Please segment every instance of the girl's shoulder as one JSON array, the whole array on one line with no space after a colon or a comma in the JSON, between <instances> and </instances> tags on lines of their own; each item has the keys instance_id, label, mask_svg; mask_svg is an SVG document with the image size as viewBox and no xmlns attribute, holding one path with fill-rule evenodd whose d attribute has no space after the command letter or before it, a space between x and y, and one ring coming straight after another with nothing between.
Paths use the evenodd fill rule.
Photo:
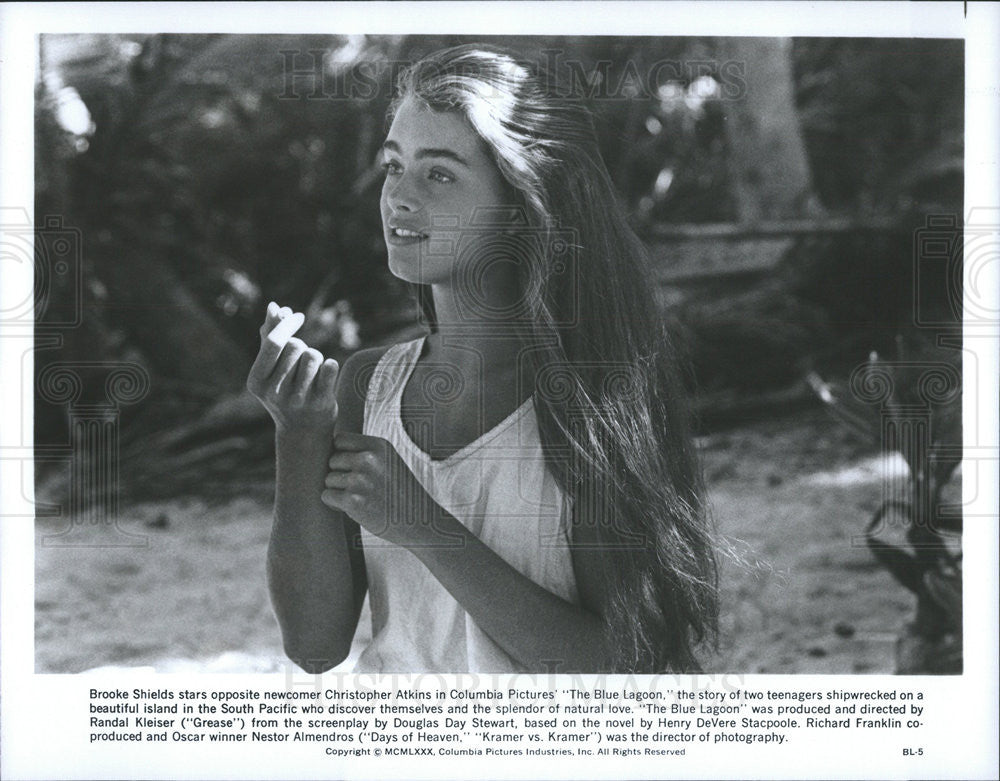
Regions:
<instances>
[{"instance_id":1,"label":"girl's shoulder","mask_svg":"<svg viewBox=\"0 0 1000 781\"><path fill-rule=\"evenodd\" d=\"M376 366L392 345L385 345L376 347L363 349L351 354L344 362L340 369L337 384L338 430L361 433L363 425L365 402L369 383Z\"/></svg>"},{"instance_id":2,"label":"girl's shoulder","mask_svg":"<svg viewBox=\"0 0 1000 781\"><path fill-rule=\"evenodd\" d=\"M420 339L363 349L351 354L344 362L339 373L337 389L338 420L342 430L361 432L363 423L366 397L371 379L378 364L389 351L405 347L414 343Z\"/></svg>"}]
</instances>

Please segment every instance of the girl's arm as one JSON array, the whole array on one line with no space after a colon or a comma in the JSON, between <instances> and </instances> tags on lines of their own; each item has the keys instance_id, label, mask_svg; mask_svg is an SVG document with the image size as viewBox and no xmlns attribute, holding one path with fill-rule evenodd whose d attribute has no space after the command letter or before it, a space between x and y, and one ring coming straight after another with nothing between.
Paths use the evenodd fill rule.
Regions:
<instances>
[{"instance_id":1,"label":"girl's arm","mask_svg":"<svg viewBox=\"0 0 1000 781\"><path fill-rule=\"evenodd\" d=\"M361 430L363 407L354 391L354 373L363 356L347 361L337 383L337 365L291 336L304 318L271 304L261 335L263 344L248 378L247 387L259 398L275 420L277 473L274 518L267 556L267 572L271 598L288 656L306 671L320 672L334 667L349 654L366 588L363 554L359 544L357 524L341 513L332 511L319 500L336 425L338 430Z\"/></svg>"},{"instance_id":2,"label":"girl's arm","mask_svg":"<svg viewBox=\"0 0 1000 781\"><path fill-rule=\"evenodd\" d=\"M582 604L577 607L540 586L515 569L429 496L389 444L381 438L354 435L337 435L337 451L331 459L323 502L343 510L374 534L411 550L493 641L528 670L558 672L595 672L608 670L610 655L605 641L602 611L606 579L600 551L580 547L594 542L594 521L583 506L575 521L573 563Z\"/></svg>"},{"instance_id":3,"label":"girl's arm","mask_svg":"<svg viewBox=\"0 0 1000 781\"><path fill-rule=\"evenodd\" d=\"M366 587L363 557L355 541L357 525L345 516L326 507L318 499L325 473L324 464L329 455L334 431L305 430L279 430L276 436L277 480L273 523L267 555L267 573L272 605L281 629L285 651L290 659L309 673L324 672L340 663L349 653Z\"/></svg>"}]
</instances>

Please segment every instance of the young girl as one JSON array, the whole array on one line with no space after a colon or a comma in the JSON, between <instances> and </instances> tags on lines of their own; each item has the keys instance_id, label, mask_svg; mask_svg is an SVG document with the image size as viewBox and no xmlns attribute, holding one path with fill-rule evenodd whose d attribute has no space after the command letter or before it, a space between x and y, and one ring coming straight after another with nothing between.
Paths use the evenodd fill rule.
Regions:
<instances>
[{"instance_id":1,"label":"young girl","mask_svg":"<svg viewBox=\"0 0 1000 781\"><path fill-rule=\"evenodd\" d=\"M415 287L430 333L414 341L355 353L341 367L293 337L304 317L271 303L261 333L263 343L247 384L273 415L277 431L277 488L268 570L272 599L289 657L308 671L322 672L348 656L366 591L370 600L373 636L355 670L394 672L696 672L695 645L713 636L717 615L716 567L675 359L654 303L643 250L616 199L586 107L537 68L494 48L462 46L433 54L402 73L383 152L385 175L380 207L390 271Z\"/></svg>"}]
</instances>

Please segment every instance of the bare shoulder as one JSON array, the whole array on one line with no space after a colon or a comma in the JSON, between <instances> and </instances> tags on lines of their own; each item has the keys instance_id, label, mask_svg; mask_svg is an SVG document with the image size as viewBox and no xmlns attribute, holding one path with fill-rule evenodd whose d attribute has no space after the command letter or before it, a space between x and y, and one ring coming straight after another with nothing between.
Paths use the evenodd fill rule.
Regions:
<instances>
[{"instance_id":1,"label":"bare shoulder","mask_svg":"<svg viewBox=\"0 0 1000 781\"><path fill-rule=\"evenodd\" d=\"M361 432L363 425L365 399L372 374L379 361L392 345L386 345L360 350L350 355L345 361L340 370L337 383L338 427L339 431Z\"/></svg>"}]
</instances>

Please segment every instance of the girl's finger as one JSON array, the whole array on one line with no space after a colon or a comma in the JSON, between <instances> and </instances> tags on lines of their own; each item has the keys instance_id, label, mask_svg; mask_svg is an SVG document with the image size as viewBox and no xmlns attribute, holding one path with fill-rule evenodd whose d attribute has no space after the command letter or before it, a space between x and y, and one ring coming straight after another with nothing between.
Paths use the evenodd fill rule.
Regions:
<instances>
[{"instance_id":1,"label":"girl's finger","mask_svg":"<svg viewBox=\"0 0 1000 781\"><path fill-rule=\"evenodd\" d=\"M280 317L274 326L265 337L265 341L278 342L283 343L301 328L304 322L305 314L298 312L289 312L289 314Z\"/></svg>"},{"instance_id":2,"label":"girl's finger","mask_svg":"<svg viewBox=\"0 0 1000 781\"><path fill-rule=\"evenodd\" d=\"M336 381L339 371L339 365L334 359L326 359L320 367L315 381L313 384L313 392L316 398L322 400L335 400Z\"/></svg>"},{"instance_id":3,"label":"girl's finger","mask_svg":"<svg viewBox=\"0 0 1000 781\"><path fill-rule=\"evenodd\" d=\"M321 500L325 505L349 514L348 508L351 504L350 496L352 495L345 491L337 489L330 489L328 488L321 493Z\"/></svg>"},{"instance_id":4,"label":"girl's finger","mask_svg":"<svg viewBox=\"0 0 1000 781\"><path fill-rule=\"evenodd\" d=\"M345 472L351 472L357 470L361 465L359 455L354 452L345 451L341 452L335 452L330 458L328 462L329 468L334 471Z\"/></svg>"},{"instance_id":5,"label":"girl's finger","mask_svg":"<svg viewBox=\"0 0 1000 781\"><path fill-rule=\"evenodd\" d=\"M308 392L323 362L322 354L317 350L307 347L299 357L287 384L286 393L303 400Z\"/></svg>"},{"instance_id":6,"label":"girl's finger","mask_svg":"<svg viewBox=\"0 0 1000 781\"><path fill-rule=\"evenodd\" d=\"M267 334L262 340L258 358L260 369L266 375L270 374L292 335L301 327L304 321L304 314L298 313L282 320L273 328Z\"/></svg>"},{"instance_id":7,"label":"girl's finger","mask_svg":"<svg viewBox=\"0 0 1000 781\"><path fill-rule=\"evenodd\" d=\"M336 471L327 474L324 483L326 488L342 490L346 490L349 486L352 479L352 473Z\"/></svg>"},{"instance_id":8,"label":"girl's finger","mask_svg":"<svg viewBox=\"0 0 1000 781\"><path fill-rule=\"evenodd\" d=\"M267 306L264 322L259 329L259 334L262 339L271 331L278 321L278 312L279 308L277 304L272 301Z\"/></svg>"},{"instance_id":9,"label":"girl's finger","mask_svg":"<svg viewBox=\"0 0 1000 781\"><path fill-rule=\"evenodd\" d=\"M295 366L301 354L307 349L305 343L294 337L287 340L280 354L268 379L277 390Z\"/></svg>"}]
</instances>

